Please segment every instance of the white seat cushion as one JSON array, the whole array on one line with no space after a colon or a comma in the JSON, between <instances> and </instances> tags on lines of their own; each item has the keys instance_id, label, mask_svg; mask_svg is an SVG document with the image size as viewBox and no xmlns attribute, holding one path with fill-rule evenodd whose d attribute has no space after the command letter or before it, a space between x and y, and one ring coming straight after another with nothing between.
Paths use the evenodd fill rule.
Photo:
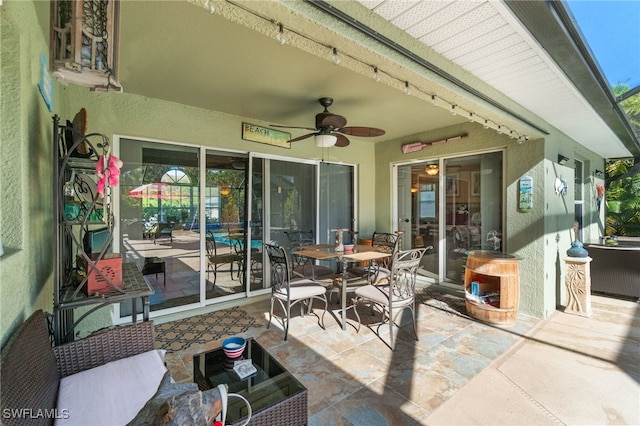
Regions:
<instances>
[{"instance_id":1,"label":"white seat cushion","mask_svg":"<svg viewBox=\"0 0 640 426\"><path fill-rule=\"evenodd\" d=\"M380 304L388 306L389 304L389 286L366 285L358 288L355 291L356 296L360 296ZM413 299L411 298L400 299L397 295L394 295L393 304L394 307L402 307L411 304Z\"/></svg>"},{"instance_id":2,"label":"white seat cushion","mask_svg":"<svg viewBox=\"0 0 640 426\"><path fill-rule=\"evenodd\" d=\"M326 293L326 288L313 281L306 279L295 279L290 281L290 295L291 300L306 299L315 296L319 296ZM280 291L274 293L275 297L286 300L286 287L283 286Z\"/></svg>"},{"instance_id":3,"label":"white seat cushion","mask_svg":"<svg viewBox=\"0 0 640 426\"><path fill-rule=\"evenodd\" d=\"M131 421L144 406L155 394L167 369L163 363L157 351L153 350L135 356L111 362L61 379L59 389L57 405L58 409L66 409L68 413L68 419L57 419L55 424L70 425L103 425L107 426L124 425Z\"/></svg>"}]
</instances>

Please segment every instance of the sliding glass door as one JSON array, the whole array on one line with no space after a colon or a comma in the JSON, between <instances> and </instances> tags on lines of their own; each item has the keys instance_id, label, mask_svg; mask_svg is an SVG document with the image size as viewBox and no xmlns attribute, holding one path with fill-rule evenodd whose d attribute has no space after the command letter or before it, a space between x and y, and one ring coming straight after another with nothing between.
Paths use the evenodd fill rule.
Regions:
<instances>
[{"instance_id":1,"label":"sliding glass door","mask_svg":"<svg viewBox=\"0 0 640 426\"><path fill-rule=\"evenodd\" d=\"M351 241L355 214L354 202L355 198L354 176L355 172L353 166L311 161L293 161L255 157L252 162L251 229L252 238L262 241L271 241L291 249L290 235L292 231L312 231L317 243L330 243L335 241L335 229L344 228L344 239ZM270 284L254 278L251 288L255 289ZM254 264L267 259L262 259L262 253L253 253Z\"/></svg>"},{"instance_id":2,"label":"sliding glass door","mask_svg":"<svg viewBox=\"0 0 640 426\"><path fill-rule=\"evenodd\" d=\"M343 236L345 242L352 242L356 237L355 209L354 180L355 171L353 166L341 164L322 162L319 166L320 185L319 198L319 235L319 242L324 244L335 243L335 229L344 229Z\"/></svg>"},{"instance_id":3,"label":"sliding glass door","mask_svg":"<svg viewBox=\"0 0 640 426\"><path fill-rule=\"evenodd\" d=\"M193 227L197 225L200 205L199 184L200 180L198 148L135 140L120 140L120 158L124 164L121 170L119 187L120 248L124 261L137 263L156 293L149 298L152 311L177 307L200 302L200 237ZM122 303L120 310L120 317L131 316L131 305Z\"/></svg>"},{"instance_id":4,"label":"sliding glass door","mask_svg":"<svg viewBox=\"0 0 640 426\"><path fill-rule=\"evenodd\" d=\"M502 152L490 153L435 160L397 166L396 179L396 217L399 231L404 231L404 248L417 247L429 248L423 260L420 272L426 279L436 283L443 282L461 286L464 279L464 269L468 252L472 250L502 250L503 209Z\"/></svg>"},{"instance_id":5,"label":"sliding glass door","mask_svg":"<svg viewBox=\"0 0 640 426\"><path fill-rule=\"evenodd\" d=\"M247 233L247 214L246 191L248 172L248 155L206 150L204 201L204 224L195 228L205 236L205 261L206 265L205 282L205 290L206 300L245 293L246 266L250 260L248 256L252 245Z\"/></svg>"},{"instance_id":6,"label":"sliding glass door","mask_svg":"<svg viewBox=\"0 0 640 426\"><path fill-rule=\"evenodd\" d=\"M346 228L345 238L349 240L354 221L354 167L307 160L293 160L285 158L266 158L203 148L140 140L121 139L119 156L124 163L119 186L120 250L126 262L136 262L155 292L150 298L151 311L173 312L268 291L268 281L263 280L263 241L273 241L290 248L289 231L313 231L318 242L329 242L334 236L333 229ZM120 318L131 315L131 304L120 304Z\"/></svg>"}]
</instances>

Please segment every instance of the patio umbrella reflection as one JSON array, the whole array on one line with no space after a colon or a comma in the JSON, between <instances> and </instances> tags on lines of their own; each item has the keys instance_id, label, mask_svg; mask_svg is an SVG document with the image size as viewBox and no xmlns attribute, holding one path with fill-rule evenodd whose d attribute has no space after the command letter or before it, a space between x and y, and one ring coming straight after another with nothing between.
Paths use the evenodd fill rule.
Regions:
<instances>
[{"instance_id":1,"label":"patio umbrella reflection","mask_svg":"<svg viewBox=\"0 0 640 426\"><path fill-rule=\"evenodd\" d=\"M136 199L140 199L144 207L146 199L146 205L149 206L149 201L156 200L157 202L158 221L162 223L164 220L164 215L162 203L162 200L176 199L180 199L180 194L176 194L172 189L172 185L167 183L157 182L141 185L131 190L127 194L128 197Z\"/></svg>"},{"instance_id":2,"label":"patio umbrella reflection","mask_svg":"<svg viewBox=\"0 0 640 426\"><path fill-rule=\"evenodd\" d=\"M171 185L166 183L148 183L137 187L129 191L127 194L128 197L142 199L175 199L179 198L179 195L174 195L170 189Z\"/></svg>"}]
</instances>

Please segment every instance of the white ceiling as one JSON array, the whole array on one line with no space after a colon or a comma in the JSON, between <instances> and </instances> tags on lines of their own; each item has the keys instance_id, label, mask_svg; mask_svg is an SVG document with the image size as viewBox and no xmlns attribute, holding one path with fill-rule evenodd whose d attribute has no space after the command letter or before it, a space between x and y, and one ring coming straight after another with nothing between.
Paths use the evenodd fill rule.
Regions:
<instances>
[{"instance_id":1,"label":"white ceiling","mask_svg":"<svg viewBox=\"0 0 640 426\"><path fill-rule=\"evenodd\" d=\"M462 115L453 116L442 108L434 108L418 96L407 96L391 84L376 83L371 77L342 65L334 65L329 54L310 53L288 44L281 47L273 38L251 28L251 23L240 24L187 2L121 1L120 81L125 92L233 114L270 124L284 124L294 126L313 126L315 114L322 110L317 99L328 95L336 100L329 111L346 116L349 125L378 127L386 130L386 136L368 139L373 142L403 137L467 121ZM524 107L550 123L583 145L604 157L628 156L629 152L543 50L519 23L501 1L366 1L360 3ZM239 2L266 13L278 5L271 2ZM534 131L516 119L512 119L521 134ZM505 115L487 111L489 118L499 122ZM307 132L300 130L291 130L292 138ZM221 7L232 7L231 3L213 2Z\"/></svg>"},{"instance_id":2,"label":"white ceiling","mask_svg":"<svg viewBox=\"0 0 640 426\"><path fill-rule=\"evenodd\" d=\"M514 17L505 5L498 1L453 1L359 0L362 4L407 33L533 112L581 144L605 157L628 156L628 151L604 122L589 105L548 55Z\"/></svg>"}]
</instances>

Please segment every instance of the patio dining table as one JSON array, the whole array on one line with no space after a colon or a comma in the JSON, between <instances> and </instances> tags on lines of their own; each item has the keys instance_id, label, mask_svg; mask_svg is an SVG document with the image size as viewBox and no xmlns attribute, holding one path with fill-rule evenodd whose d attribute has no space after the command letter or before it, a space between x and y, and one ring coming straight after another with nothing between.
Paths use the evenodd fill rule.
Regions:
<instances>
[{"instance_id":1,"label":"patio dining table","mask_svg":"<svg viewBox=\"0 0 640 426\"><path fill-rule=\"evenodd\" d=\"M390 257L392 253L378 251L375 247L368 245L355 245L352 251L336 251L335 245L320 244L318 245L309 245L300 247L294 251L296 255L305 257L316 260L335 260L340 263L342 267L341 298L341 321L342 329L346 330L347 293L348 267L349 263L364 262Z\"/></svg>"}]
</instances>

